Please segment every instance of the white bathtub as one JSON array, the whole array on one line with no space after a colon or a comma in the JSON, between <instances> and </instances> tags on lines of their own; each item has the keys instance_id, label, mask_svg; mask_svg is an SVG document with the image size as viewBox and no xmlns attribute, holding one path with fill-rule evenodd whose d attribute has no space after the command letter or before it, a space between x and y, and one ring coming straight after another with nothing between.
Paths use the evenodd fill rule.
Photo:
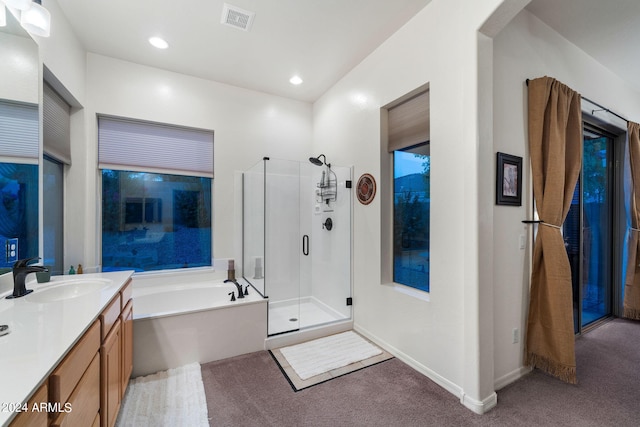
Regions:
<instances>
[{"instance_id":1,"label":"white bathtub","mask_svg":"<svg viewBox=\"0 0 640 427\"><path fill-rule=\"evenodd\" d=\"M249 287L249 295L242 299L231 302L228 294L233 291L237 294L235 284L204 280L201 274L197 276L174 276L169 279L151 276L133 279L134 335L134 356L133 377L145 375L195 362L204 363L262 350L267 332L267 300L263 298L253 289ZM247 283L240 280L244 288Z\"/></svg>"},{"instance_id":2,"label":"white bathtub","mask_svg":"<svg viewBox=\"0 0 640 427\"><path fill-rule=\"evenodd\" d=\"M237 300L237 288L233 283L218 282L199 282L187 284L173 284L167 285L138 287L134 286L133 294L135 306L134 319L168 316L178 314L184 314L198 311L237 306L247 303L262 302L263 298L250 286L249 295ZM234 292L235 302L231 301L230 292ZM244 282L243 289L247 286Z\"/></svg>"}]
</instances>

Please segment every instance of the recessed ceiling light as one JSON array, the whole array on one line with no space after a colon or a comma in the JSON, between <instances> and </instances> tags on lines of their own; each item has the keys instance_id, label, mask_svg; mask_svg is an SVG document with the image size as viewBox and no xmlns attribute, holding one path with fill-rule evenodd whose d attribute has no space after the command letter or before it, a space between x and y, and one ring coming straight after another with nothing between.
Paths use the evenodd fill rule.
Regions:
<instances>
[{"instance_id":1,"label":"recessed ceiling light","mask_svg":"<svg viewBox=\"0 0 640 427\"><path fill-rule=\"evenodd\" d=\"M304 82L303 81L299 76L295 75L296 76L291 77L289 81L290 81L291 84L295 85L299 85Z\"/></svg>"},{"instance_id":2,"label":"recessed ceiling light","mask_svg":"<svg viewBox=\"0 0 640 427\"><path fill-rule=\"evenodd\" d=\"M148 41L153 46L159 49L165 49L169 46L167 42L163 39L159 37L150 37Z\"/></svg>"}]
</instances>

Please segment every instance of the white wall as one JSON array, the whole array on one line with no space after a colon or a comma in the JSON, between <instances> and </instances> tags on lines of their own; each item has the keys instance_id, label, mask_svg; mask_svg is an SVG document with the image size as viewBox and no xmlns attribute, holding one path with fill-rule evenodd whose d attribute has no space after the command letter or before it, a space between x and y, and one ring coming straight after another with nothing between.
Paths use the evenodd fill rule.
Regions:
<instances>
[{"instance_id":1,"label":"white wall","mask_svg":"<svg viewBox=\"0 0 640 427\"><path fill-rule=\"evenodd\" d=\"M527 231L520 221L527 217L532 203L525 197L522 208L494 207L492 178L495 170L495 150L523 156L527 166L525 79L549 74L594 100L626 116L640 121L640 97L630 87L525 11L497 36L493 46L476 32L490 19L492 28L500 28L500 14L493 11L507 4L524 6L525 0L434 0L313 105L290 100L90 54L86 56L54 0L44 2L55 22L50 39L38 39L42 60L85 108L75 113L72 152L74 164L69 174L68 223L78 227L69 231L70 263L94 266L100 261L96 243L99 221L95 113L103 113L211 129L215 130L215 160L214 257L241 257L236 225L241 217L234 199L234 172L247 169L265 156L304 161L311 154L323 152L335 165L354 165L354 182L364 172L372 173L379 183L377 198L368 207L354 203L354 316L356 328L447 388L474 410L487 409L493 400L493 385L508 382L522 373L522 344L511 344L512 328L519 328L522 338L527 301L528 253L519 249L519 236ZM385 250L380 243L384 225L380 193L389 190L390 180L383 180L388 167L380 150L385 138L381 133L380 107L429 82L431 94L432 174L431 292L428 301L399 292L382 277L380 265ZM493 54L493 90L487 94L482 78L492 66L484 61ZM487 130L484 112L493 107L493 129ZM523 188L531 186L527 173Z\"/></svg>"},{"instance_id":2,"label":"white wall","mask_svg":"<svg viewBox=\"0 0 640 427\"><path fill-rule=\"evenodd\" d=\"M75 35L62 11L55 0L44 0L43 5L51 14L51 32L48 38L33 36L38 44L41 60L80 104L84 103L86 84L85 74L86 70L85 57L86 53L81 42Z\"/></svg>"},{"instance_id":3,"label":"white wall","mask_svg":"<svg viewBox=\"0 0 640 427\"><path fill-rule=\"evenodd\" d=\"M323 152L336 164L355 164L354 181L364 172L372 173L378 182L378 192L390 191L386 154L381 149L385 137L381 132L380 107L427 83L430 87L431 111L431 269L429 302L400 292L382 276L380 266L388 252L380 244L385 224L380 194L369 206L354 204L354 313L355 327L460 397L463 403L477 412L482 412L496 403L493 391L492 326L491 302L480 299L480 293L492 292L492 282L481 283L478 264L480 248L479 215L492 215L480 209L478 186L479 168L479 145L491 141L479 141L477 85L478 63L478 31L498 6L509 1L472 2L461 0L434 0L314 104L314 151ZM480 335L488 326L488 334Z\"/></svg>"},{"instance_id":4,"label":"white wall","mask_svg":"<svg viewBox=\"0 0 640 427\"><path fill-rule=\"evenodd\" d=\"M494 288L494 356L496 388L500 387L516 379L525 371L522 367L525 318L528 306L529 263L532 242L529 229L520 222L524 219L531 218L532 204L532 195L527 142L527 101L525 80L547 75L555 78L592 100L601 104L632 120L640 121L640 93L543 23L528 11L522 11L494 40L494 150L524 157L525 172L523 186L523 207L495 206L493 214ZM512 328L519 328L521 339L517 345L512 343ZM528 238L525 250L519 250L519 236L525 234ZM487 166L495 169L495 164Z\"/></svg>"},{"instance_id":5,"label":"white wall","mask_svg":"<svg viewBox=\"0 0 640 427\"><path fill-rule=\"evenodd\" d=\"M234 172L247 170L265 156L284 159L303 160L309 157L311 140L311 104L305 103L180 74L143 66L90 53L87 57L87 95L85 144L87 168L85 197L78 197L77 202L86 213L88 224L85 239L86 265L96 265L99 261L99 251L95 244L99 225L96 192L98 191L96 114L106 114L214 130L214 209L213 213L214 257L241 260L241 237L236 226L243 217L235 202L241 191L235 187Z\"/></svg>"},{"instance_id":6,"label":"white wall","mask_svg":"<svg viewBox=\"0 0 640 427\"><path fill-rule=\"evenodd\" d=\"M0 32L0 62L2 65L0 68L0 98L35 104L39 102L39 84L40 79L38 53L37 45L29 38ZM8 14L7 19L13 19L12 15Z\"/></svg>"}]
</instances>

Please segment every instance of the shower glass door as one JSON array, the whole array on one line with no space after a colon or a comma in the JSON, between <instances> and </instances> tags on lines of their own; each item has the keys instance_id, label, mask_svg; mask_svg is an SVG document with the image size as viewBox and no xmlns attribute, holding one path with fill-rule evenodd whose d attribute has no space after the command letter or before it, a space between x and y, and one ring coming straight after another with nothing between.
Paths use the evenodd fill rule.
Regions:
<instances>
[{"instance_id":1,"label":"shower glass door","mask_svg":"<svg viewBox=\"0 0 640 427\"><path fill-rule=\"evenodd\" d=\"M298 330L300 326L300 301L303 269L301 258L302 233L301 232L300 173L301 163L294 161L271 159L265 161L265 289L269 298L268 323L268 334L273 335Z\"/></svg>"},{"instance_id":2,"label":"shower glass door","mask_svg":"<svg viewBox=\"0 0 640 427\"><path fill-rule=\"evenodd\" d=\"M268 297L268 335L274 335L350 319L351 275L351 167L317 166L310 163L266 158L243 174L243 275L263 296Z\"/></svg>"}]
</instances>

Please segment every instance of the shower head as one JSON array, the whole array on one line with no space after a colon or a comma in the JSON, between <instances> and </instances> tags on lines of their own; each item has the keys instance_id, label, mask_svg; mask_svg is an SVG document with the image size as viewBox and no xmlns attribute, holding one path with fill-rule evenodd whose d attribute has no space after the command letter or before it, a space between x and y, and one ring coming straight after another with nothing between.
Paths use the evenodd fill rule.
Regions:
<instances>
[{"instance_id":1,"label":"shower head","mask_svg":"<svg viewBox=\"0 0 640 427\"><path fill-rule=\"evenodd\" d=\"M324 154L322 154L317 157L310 157L309 160L311 163L317 166L327 165L329 168L330 166L331 165L326 163L326 158ZM324 160L320 160L321 156Z\"/></svg>"}]
</instances>

